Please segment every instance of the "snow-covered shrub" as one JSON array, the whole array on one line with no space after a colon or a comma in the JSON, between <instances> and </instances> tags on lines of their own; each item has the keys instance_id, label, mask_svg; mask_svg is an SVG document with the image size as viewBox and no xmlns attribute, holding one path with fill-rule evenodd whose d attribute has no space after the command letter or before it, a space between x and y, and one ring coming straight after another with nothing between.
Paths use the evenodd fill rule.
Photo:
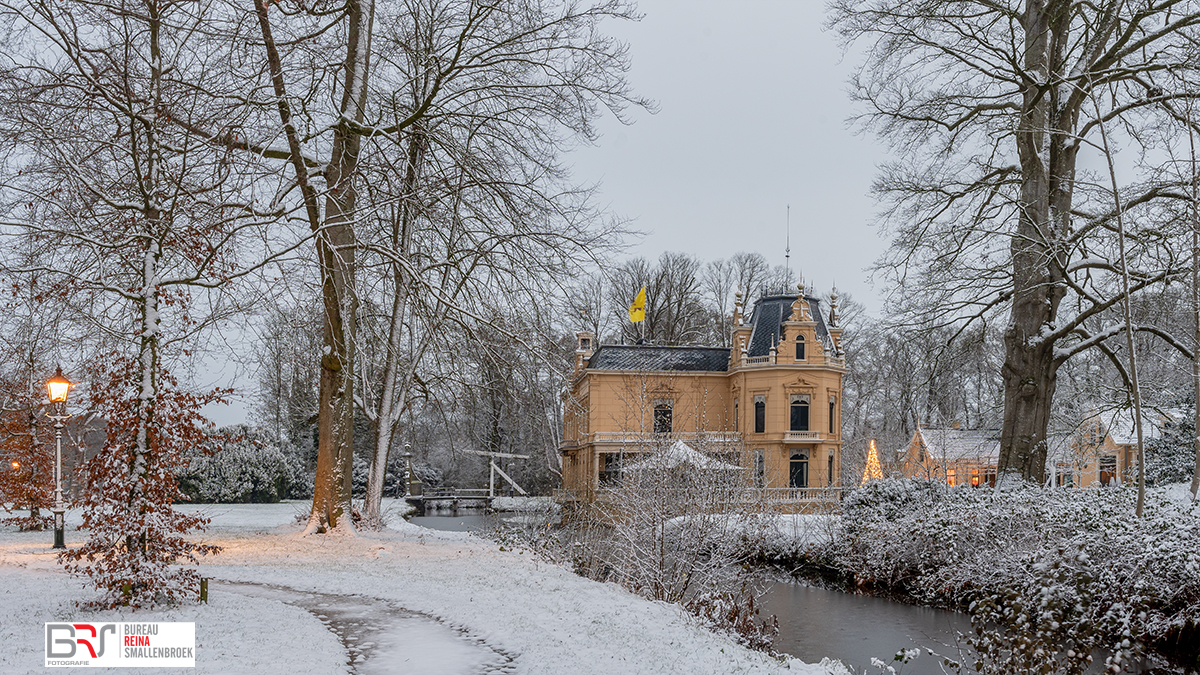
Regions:
<instances>
[{"instance_id":1,"label":"snow-covered shrub","mask_svg":"<svg viewBox=\"0 0 1200 675\"><path fill-rule=\"evenodd\" d=\"M1164 484L1190 481L1194 470L1196 453L1194 444L1195 432L1194 421L1191 416L1183 416L1179 419L1170 421L1165 424L1161 436L1149 440L1146 446L1146 480L1148 484ZM1191 409L1192 405L1188 400L1185 409Z\"/></svg>"},{"instance_id":2,"label":"snow-covered shrub","mask_svg":"<svg viewBox=\"0 0 1200 675\"><path fill-rule=\"evenodd\" d=\"M685 607L711 628L729 633L739 644L760 651L771 652L779 630L778 618L773 615L763 619L756 604L754 591L745 585L738 590L724 590L701 593L687 602Z\"/></svg>"},{"instance_id":3,"label":"snow-covered shrub","mask_svg":"<svg viewBox=\"0 0 1200 675\"><path fill-rule=\"evenodd\" d=\"M203 444L189 451L185 470L178 475L180 487L189 501L208 503L274 503L287 496L290 482L301 467L261 430L243 425L233 425L208 434Z\"/></svg>"},{"instance_id":4,"label":"snow-covered shrub","mask_svg":"<svg viewBox=\"0 0 1200 675\"><path fill-rule=\"evenodd\" d=\"M1163 490L1148 492L1144 519L1134 517L1136 493L1131 489L1070 490L1022 489L1002 491L920 485L924 481L879 481L846 497L842 537L821 553L838 565L845 578L880 592L901 594L923 603L971 609L977 627L976 648L986 659L987 672L1072 672L1095 647L1111 650L1124 661L1143 644L1164 649L1179 636L1195 635L1200 619L1200 506L1165 498Z\"/></svg>"}]
</instances>

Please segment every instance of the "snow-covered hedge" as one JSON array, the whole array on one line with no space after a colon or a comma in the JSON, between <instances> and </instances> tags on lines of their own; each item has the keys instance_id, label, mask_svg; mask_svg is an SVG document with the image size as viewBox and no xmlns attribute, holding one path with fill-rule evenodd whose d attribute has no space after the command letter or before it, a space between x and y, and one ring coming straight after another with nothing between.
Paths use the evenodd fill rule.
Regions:
<instances>
[{"instance_id":1,"label":"snow-covered hedge","mask_svg":"<svg viewBox=\"0 0 1200 675\"><path fill-rule=\"evenodd\" d=\"M189 452L187 468L176 476L181 489L188 501L228 503L271 503L289 497L295 486L305 480L302 463L296 453L290 453L269 439L265 432L242 425L223 428L212 434L204 445Z\"/></svg>"},{"instance_id":2,"label":"snow-covered hedge","mask_svg":"<svg viewBox=\"0 0 1200 675\"><path fill-rule=\"evenodd\" d=\"M840 535L826 546L808 547L801 557L818 558L856 585L930 604L971 609L978 622L1009 628L979 636L977 648L1008 660L1037 652L1039 661L1009 666L1038 669L1040 663L1051 663L1055 672L1071 672L1070 659L1102 647L1122 653L1140 643L1168 650L1168 644L1194 644L1200 625L1200 506L1169 496L1179 491L1150 490L1143 519L1134 517L1136 493L1133 489L1065 490L1027 489L1000 491L950 487L936 482L888 479L851 493L844 501Z\"/></svg>"}]
</instances>

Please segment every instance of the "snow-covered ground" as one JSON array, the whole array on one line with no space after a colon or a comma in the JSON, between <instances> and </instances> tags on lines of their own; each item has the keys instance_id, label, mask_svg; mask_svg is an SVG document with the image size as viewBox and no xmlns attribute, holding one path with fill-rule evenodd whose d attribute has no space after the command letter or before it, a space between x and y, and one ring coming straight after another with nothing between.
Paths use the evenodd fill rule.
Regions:
<instances>
[{"instance_id":1,"label":"snow-covered ground","mask_svg":"<svg viewBox=\"0 0 1200 675\"><path fill-rule=\"evenodd\" d=\"M795 659L781 662L705 630L677 606L647 601L612 584L597 583L531 557L528 552L506 551L471 534L428 530L394 517L388 530L351 536L300 536L296 515L306 513L306 504L292 502L270 505L216 505L180 507L207 513L213 522L202 538L225 549L202 565L202 574L213 579L209 603L148 612L84 612L73 604L90 596L83 584L60 571L50 547L52 532L19 533L8 527L0 531L0 673L43 672L44 623L50 621L195 621L197 639L196 668L177 672L270 675L360 673L647 673L841 673L841 664L807 665ZM80 544L86 533L68 530L68 545ZM393 515L403 506L390 503Z\"/></svg>"}]
</instances>

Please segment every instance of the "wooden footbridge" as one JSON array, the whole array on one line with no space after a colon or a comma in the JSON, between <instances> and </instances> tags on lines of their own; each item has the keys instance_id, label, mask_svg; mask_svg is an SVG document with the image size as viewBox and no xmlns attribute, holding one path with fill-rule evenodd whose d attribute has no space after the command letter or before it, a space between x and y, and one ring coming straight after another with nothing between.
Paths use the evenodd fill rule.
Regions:
<instances>
[{"instance_id":1,"label":"wooden footbridge","mask_svg":"<svg viewBox=\"0 0 1200 675\"><path fill-rule=\"evenodd\" d=\"M410 464L408 474L410 478L406 497L406 501L418 509L421 514L426 514L431 510L449 509L456 512L461 508L468 509L485 509L490 507L496 495L496 480L497 474L510 484L517 493L527 495L526 491L520 486L496 464L495 458L499 457L521 459L528 459L529 455L465 450L469 453L490 457L490 472L489 487L482 488L428 487L416 480Z\"/></svg>"}]
</instances>

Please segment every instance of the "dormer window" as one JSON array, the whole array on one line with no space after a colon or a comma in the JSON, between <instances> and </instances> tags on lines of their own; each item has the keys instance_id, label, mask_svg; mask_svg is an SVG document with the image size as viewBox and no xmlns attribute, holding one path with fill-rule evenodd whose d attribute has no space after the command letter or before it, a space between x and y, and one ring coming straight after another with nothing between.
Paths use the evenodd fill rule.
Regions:
<instances>
[{"instance_id":1,"label":"dormer window","mask_svg":"<svg viewBox=\"0 0 1200 675\"><path fill-rule=\"evenodd\" d=\"M585 351L590 350L591 346L591 340L588 338L582 338L580 341L580 349Z\"/></svg>"},{"instance_id":2,"label":"dormer window","mask_svg":"<svg viewBox=\"0 0 1200 675\"><path fill-rule=\"evenodd\" d=\"M802 361L806 359L805 341L803 334L798 334L795 343L795 357L797 361Z\"/></svg>"}]
</instances>

